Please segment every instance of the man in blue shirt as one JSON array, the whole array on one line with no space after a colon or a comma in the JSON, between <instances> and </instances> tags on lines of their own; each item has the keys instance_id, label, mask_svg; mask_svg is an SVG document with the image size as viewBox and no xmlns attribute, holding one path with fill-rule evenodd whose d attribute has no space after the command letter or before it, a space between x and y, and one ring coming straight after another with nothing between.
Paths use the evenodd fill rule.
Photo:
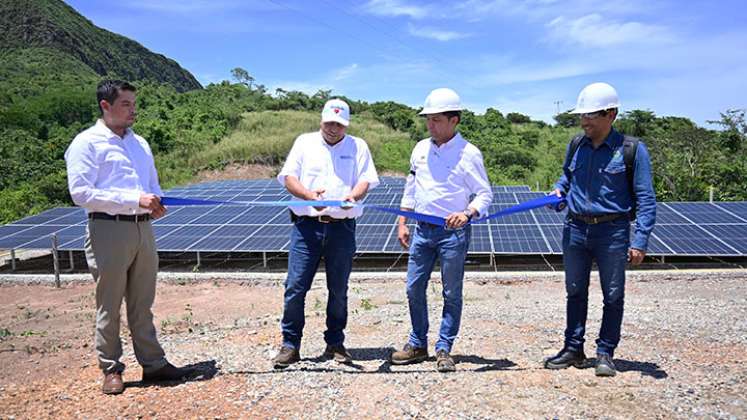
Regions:
<instances>
[{"instance_id":1,"label":"man in blue shirt","mask_svg":"<svg viewBox=\"0 0 747 420\"><path fill-rule=\"evenodd\" d=\"M649 236L654 228L656 208L649 154L643 142L637 139L627 138L613 128L612 124L618 114L619 100L615 88L605 83L594 83L584 88L579 95L576 108L572 112L580 115L584 135L576 138L569 144L563 173L555 186L554 194L567 197L568 213L563 232L563 254L567 300L567 322L564 347L557 355L545 361L545 368L552 369L585 366L586 357L583 350L588 301L588 291L592 261L597 262L603 295L603 316L597 346L596 376L614 376L616 371L612 358L619 341L623 314L626 261L636 266L645 256ZM635 160L626 168L625 147L626 142ZM632 244L630 240L630 221L637 214ZM628 177L627 170L632 170L632 177Z\"/></svg>"}]
</instances>

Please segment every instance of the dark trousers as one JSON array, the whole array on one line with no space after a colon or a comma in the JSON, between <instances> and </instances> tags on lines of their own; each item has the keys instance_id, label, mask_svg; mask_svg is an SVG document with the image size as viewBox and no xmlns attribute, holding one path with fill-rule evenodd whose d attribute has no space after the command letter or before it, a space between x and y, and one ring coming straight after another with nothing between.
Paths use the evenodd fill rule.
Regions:
<instances>
[{"instance_id":1,"label":"dark trousers","mask_svg":"<svg viewBox=\"0 0 747 420\"><path fill-rule=\"evenodd\" d=\"M347 300L348 282L356 249L355 234L356 224L354 218L334 223L324 223L308 218L299 218L294 223L291 236L288 265L288 273L285 285L283 317L281 323L284 347L300 348L305 322L305 297L311 286L323 255L325 262L327 287L329 295L326 310L326 330L323 337L328 345L342 345L344 341L344 332L347 322Z\"/></svg>"},{"instance_id":2,"label":"dark trousers","mask_svg":"<svg viewBox=\"0 0 747 420\"><path fill-rule=\"evenodd\" d=\"M603 316L597 344L597 353L613 356L620 339L624 302L625 272L629 243L630 226L628 220L624 219L592 225L572 219L566 221L563 233L563 258L565 270L565 283L567 295L567 324L565 332L565 347L575 350L583 350L588 303L588 292L592 262L596 259L603 295Z\"/></svg>"}]
</instances>

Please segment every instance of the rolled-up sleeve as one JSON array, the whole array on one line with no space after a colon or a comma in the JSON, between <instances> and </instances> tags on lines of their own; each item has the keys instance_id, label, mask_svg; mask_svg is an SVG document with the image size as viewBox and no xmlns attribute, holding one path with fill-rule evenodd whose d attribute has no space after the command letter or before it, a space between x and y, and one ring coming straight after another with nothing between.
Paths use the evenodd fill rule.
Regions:
<instances>
[{"instance_id":1,"label":"rolled-up sleeve","mask_svg":"<svg viewBox=\"0 0 747 420\"><path fill-rule=\"evenodd\" d=\"M400 205L401 208L410 209L414 209L416 204L415 196L416 182L415 177L414 160L415 150L413 150L410 160L410 172L406 178L406 181Z\"/></svg>"},{"instance_id":2,"label":"rolled-up sleeve","mask_svg":"<svg viewBox=\"0 0 747 420\"><path fill-rule=\"evenodd\" d=\"M96 162L95 154L90 144L81 138L76 138L71 144L65 154L69 191L74 203L90 211L100 211L112 214L123 214L135 212L139 206L140 191L126 191L114 189L98 189L96 184L99 168Z\"/></svg>"},{"instance_id":3,"label":"rolled-up sleeve","mask_svg":"<svg viewBox=\"0 0 747 420\"><path fill-rule=\"evenodd\" d=\"M470 192L475 195L469 206L477 210L480 216L486 216L489 210L489 206L493 199L493 193L487 175L482 154L479 150L476 150L470 161L471 171L467 171L466 180Z\"/></svg>"}]
</instances>

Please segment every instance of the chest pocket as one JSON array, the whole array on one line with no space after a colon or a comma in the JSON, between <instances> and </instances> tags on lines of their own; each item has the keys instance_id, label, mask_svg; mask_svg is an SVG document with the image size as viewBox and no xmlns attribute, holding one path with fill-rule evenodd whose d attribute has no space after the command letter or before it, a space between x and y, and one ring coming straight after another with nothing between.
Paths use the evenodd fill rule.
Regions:
<instances>
[{"instance_id":1,"label":"chest pocket","mask_svg":"<svg viewBox=\"0 0 747 420\"><path fill-rule=\"evenodd\" d=\"M334 167L335 175L346 184L348 184L352 187L355 182L356 176L356 161L355 156L346 155L342 155L338 157L337 155Z\"/></svg>"},{"instance_id":2,"label":"chest pocket","mask_svg":"<svg viewBox=\"0 0 747 420\"><path fill-rule=\"evenodd\" d=\"M579 159L579 155L582 151L578 150L574 156L568 166L568 170L572 173L576 172L577 171L584 166L581 159Z\"/></svg>"},{"instance_id":3,"label":"chest pocket","mask_svg":"<svg viewBox=\"0 0 747 420\"><path fill-rule=\"evenodd\" d=\"M626 170L625 165L622 161L618 162L614 161L612 161L605 167L604 172L608 174L613 175L623 174Z\"/></svg>"},{"instance_id":4,"label":"chest pocket","mask_svg":"<svg viewBox=\"0 0 747 420\"><path fill-rule=\"evenodd\" d=\"M99 161L100 168L108 172L134 172L134 168L131 161L123 151L116 149L107 149L100 156L100 163Z\"/></svg>"}]
</instances>

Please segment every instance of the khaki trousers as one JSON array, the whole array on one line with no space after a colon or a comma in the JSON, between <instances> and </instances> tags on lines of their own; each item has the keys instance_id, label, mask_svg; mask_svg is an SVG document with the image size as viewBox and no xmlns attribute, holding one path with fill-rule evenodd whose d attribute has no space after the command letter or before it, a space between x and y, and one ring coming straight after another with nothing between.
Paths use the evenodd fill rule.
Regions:
<instances>
[{"instance_id":1,"label":"khaki trousers","mask_svg":"<svg viewBox=\"0 0 747 420\"><path fill-rule=\"evenodd\" d=\"M120 361L122 354L122 346L120 338L120 310L123 298L126 302L127 319L132 338L136 359L146 372L158 370L166 364L164 352L157 339L151 308L154 302L158 264L158 258L151 221L136 222L96 219L89 219L85 244L87 262L96 283L96 316L95 345L100 367L105 373L123 371L125 366Z\"/></svg>"}]
</instances>

